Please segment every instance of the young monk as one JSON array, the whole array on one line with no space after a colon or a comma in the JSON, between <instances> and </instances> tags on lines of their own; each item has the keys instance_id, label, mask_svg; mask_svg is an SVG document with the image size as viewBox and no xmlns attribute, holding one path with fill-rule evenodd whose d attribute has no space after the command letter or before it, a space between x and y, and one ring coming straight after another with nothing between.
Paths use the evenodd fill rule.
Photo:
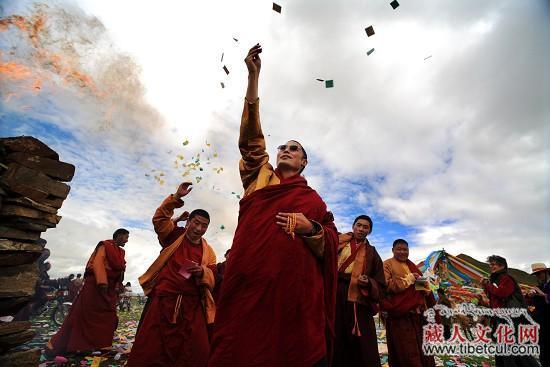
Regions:
<instances>
[{"instance_id":1,"label":"young monk","mask_svg":"<svg viewBox=\"0 0 550 367\"><path fill-rule=\"evenodd\" d=\"M71 353L81 351L89 351L97 349L110 348L112 344L114 333L118 324L117 309L119 288L121 290L125 267L125 252L123 248L129 239L129 231L122 228L115 230L112 240L106 240L99 242L87 263L82 290L78 293L68 315L60 329L46 345L46 354L53 356L57 354Z\"/></svg>"},{"instance_id":2,"label":"young monk","mask_svg":"<svg viewBox=\"0 0 550 367\"><path fill-rule=\"evenodd\" d=\"M207 325L213 322L215 309L211 293L214 287L214 275L216 260L214 252L203 237L211 220L209 214L204 209L196 209L188 215L187 222L185 227L178 227L172 217L175 209L184 206L182 199L192 190L191 182L185 182L180 185L175 193L168 196L156 211L152 221L162 248L160 255L139 280L148 298L140 323L128 362L128 367L155 366L176 366L203 367L207 364L209 352L209 343Z\"/></svg>"},{"instance_id":3,"label":"young monk","mask_svg":"<svg viewBox=\"0 0 550 367\"><path fill-rule=\"evenodd\" d=\"M336 329L335 352L333 366L338 367L352 366L356 367L367 366L381 366L374 317L378 313L379 307L378 303L381 293L385 287L385 281L383 263L376 249L368 241L367 237L372 231L373 223L371 218L366 215L360 215L353 222L352 232L339 235L338 266L338 281L336 307Z\"/></svg>"},{"instance_id":4,"label":"young monk","mask_svg":"<svg viewBox=\"0 0 550 367\"><path fill-rule=\"evenodd\" d=\"M303 367L327 364L332 346L335 298L337 234L332 217L323 201L300 174L308 164L307 155L302 145L293 139L278 147L276 170L270 165L259 117L258 82L261 65L260 54L262 50L259 44L251 48L245 60L248 70L248 84L240 130L239 146L242 158L239 167L245 194L240 203L239 219L222 284L209 364L213 367L224 366L270 366Z\"/></svg>"},{"instance_id":5,"label":"young monk","mask_svg":"<svg viewBox=\"0 0 550 367\"><path fill-rule=\"evenodd\" d=\"M409 249L407 241L398 238L393 244L392 251L394 256L384 262L384 269L387 287L387 297L381 301L382 310L387 313L386 324L389 365L393 367L435 367L434 357L424 355L422 350L423 334L423 318L422 314L427 308L435 305L435 299L431 292L419 291L415 290L415 282L422 274L415 264L409 260Z\"/></svg>"}]
</instances>

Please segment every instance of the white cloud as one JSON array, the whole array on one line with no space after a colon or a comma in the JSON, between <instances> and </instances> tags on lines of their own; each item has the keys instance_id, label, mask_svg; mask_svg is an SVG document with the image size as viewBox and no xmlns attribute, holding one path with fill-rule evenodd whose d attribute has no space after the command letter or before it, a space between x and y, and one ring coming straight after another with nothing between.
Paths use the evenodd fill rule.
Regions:
<instances>
[{"instance_id":1,"label":"white cloud","mask_svg":"<svg viewBox=\"0 0 550 367\"><path fill-rule=\"evenodd\" d=\"M548 148L544 143L544 103L549 97L544 85L544 50L549 38L543 28L549 17L542 4L513 1L449 1L404 3L395 11L386 3L361 2L303 1L284 4L281 16L270 11L270 3L258 1L171 3L84 1L78 3L90 16L71 10L80 17L97 16L107 29L88 50L103 49L86 65L99 82L117 90L114 81L123 80L123 96L113 100L118 107L107 130L96 128L109 106L103 102L75 96L72 90L50 87L56 92L47 98L30 95L4 105L15 110L29 102L33 107L29 114L71 130L75 137L74 142L50 141L66 161L78 164L73 189L62 210L65 217L49 243L55 260L54 241L69 247L69 227L80 223L83 233L107 233L126 220L147 223L162 197L172 191L180 178L170 167L176 150L182 150L181 141L188 138L192 143L184 149L187 155L200 151L206 138L219 152L224 174L207 176L189 198L188 207L203 206L212 213L213 222L207 235L220 254L230 244L237 217L237 201L229 192L239 190L237 136L246 78L242 60L249 46L259 41L265 46L260 90L263 125L270 153L279 142L292 138L302 141L312 158L305 173L312 186L320 190L342 229L346 231L357 205L410 228L409 236L417 247L410 252L414 260L441 246L453 253L465 252L480 259L495 252L508 257L510 264L524 267L533 261L550 261L539 249L548 247L548 190L545 184L548 168ZM133 275L146 268L150 259L138 256L155 236L145 224L127 247ZM167 171L166 184L161 187L142 175L155 167ZM315 78L334 79L336 88L326 90ZM131 65L132 76L128 82L120 78L126 70L120 65ZM373 23L377 35L367 38L363 28ZM221 70L221 52L230 70L229 77ZM46 114L52 103L60 109ZM371 56L365 54L373 46L376 50Z\"/></svg>"}]
</instances>

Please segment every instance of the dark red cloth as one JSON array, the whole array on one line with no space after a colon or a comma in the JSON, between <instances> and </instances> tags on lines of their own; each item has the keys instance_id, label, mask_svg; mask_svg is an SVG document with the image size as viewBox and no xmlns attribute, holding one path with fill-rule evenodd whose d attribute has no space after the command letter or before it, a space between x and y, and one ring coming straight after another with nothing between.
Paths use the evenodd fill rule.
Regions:
<instances>
[{"instance_id":1,"label":"dark red cloth","mask_svg":"<svg viewBox=\"0 0 550 367\"><path fill-rule=\"evenodd\" d=\"M280 180L282 184L264 187L241 200L239 218L230 256L228 260L218 304L209 367L257 366L312 366L330 353L334 334L334 312L336 292L337 261L336 254L338 241L333 219L319 195L307 185L306 180L300 176ZM324 230L325 250L323 259L317 259L300 235L293 239L276 224L275 215L280 212L301 212L308 218L321 224Z\"/></svg>"},{"instance_id":2,"label":"dark red cloth","mask_svg":"<svg viewBox=\"0 0 550 367\"><path fill-rule=\"evenodd\" d=\"M80 286L74 283L76 282L72 281L70 282L68 289L68 295L66 300L69 302L74 302L75 299L80 289Z\"/></svg>"},{"instance_id":3,"label":"dark red cloth","mask_svg":"<svg viewBox=\"0 0 550 367\"><path fill-rule=\"evenodd\" d=\"M219 299L220 290L224 275L226 266L226 261L219 263L216 265L215 280L215 286L214 290L212 294L215 302L217 303Z\"/></svg>"},{"instance_id":4,"label":"dark red cloth","mask_svg":"<svg viewBox=\"0 0 550 367\"><path fill-rule=\"evenodd\" d=\"M100 291L96 283L96 279L92 271L86 271L84 285L74 301L69 313L60 329L48 343L55 354L92 350L107 347L111 347L114 334L118 324L116 309L118 301L118 293L117 288L122 280L125 268L125 252L111 240L106 240L97 244L95 252L101 244L105 249L107 262L112 269L107 269L108 286L105 292Z\"/></svg>"},{"instance_id":5,"label":"dark red cloth","mask_svg":"<svg viewBox=\"0 0 550 367\"><path fill-rule=\"evenodd\" d=\"M336 329L335 350L332 367L358 367L365 366L374 367L381 366L375 322L373 317L374 313L370 305L365 305L348 301L348 293L349 281L343 279L339 279L338 283L336 305ZM360 330L361 336L353 335L352 331L355 325L355 321L357 321L357 326Z\"/></svg>"},{"instance_id":6,"label":"dark red cloth","mask_svg":"<svg viewBox=\"0 0 550 367\"><path fill-rule=\"evenodd\" d=\"M502 308L506 306L509 299L512 295L516 289L516 283L512 277L505 272L501 272L497 274L492 274L489 282L484 285L485 292L487 293L490 303L490 308ZM519 289L519 285L517 288Z\"/></svg>"},{"instance_id":7,"label":"dark red cloth","mask_svg":"<svg viewBox=\"0 0 550 367\"><path fill-rule=\"evenodd\" d=\"M104 240L98 244L98 246L103 245L105 249L106 255L106 259L110 268L111 269L107 269L109 279L110 277L120 275L120 272L125 270L125 263L126 265L125 256L125 251L119 246L115 244L114 240ZM109 274L109 270L111 271L112 275Z\"/></svg>"},{"instance_id":8,"label":"dark red cloth","mask_svg":"<svg viewBox=\"0 0 550 367\"><path fill-rule=\"evenodd\" d=\"M380 303L382 310L388 313L386 320L387 340L389 363L390 367L435 367L435 361L433 356L424 355L422 350L424 321L422 313L426 307L433 307L435 304L435 299L431 291L427 294L423 291L416 291L414 283L401 293L391 295L382 299ZM407 259L407 264L410 271L415 274L422 275L422 273L415 264ZM436 322L441 323L440 315L436 315Z\"/></svg>"},{"instance_id":9,"label":"dark red cloth","mask_svg":"<svg viewBox=\"0 0 550 367\"><path fill-rule=\"evenodd\" d=\"M207 364L209 348L206 320L200 296L199 288L193 276L186 280L179 272L186 259L200 264L203 256L202 244L194 244L184 237L183 242L174 253L160 272L154 289L150 295L148 305L144 310L127 366L131 367L144 366L154 366L203 367ZM176 323L171 322L176 309L177 299L181 294L181 305L177 314Z\"/></svg>"},{"instance_id":10,"label":"dark red cloth","mask_svg":"<svg viewBox=\"0 0 550 367\"><path fill-rule=\"evenodd\" d=\"M403 292L386 296L380 302L380 308L391 316L401 316L416 308L425 304L425 292L415 290L414 284L412 284ZM415 264L408 260L407 259L407 264L411 272L422 276L422 273Z\"/></svg>"},{"instance_id":11,"label":"dark red cloth","mask_svg":"<svg viewBox=\"0 0 550 367\"><path fill-rule=\"evenodd\" d=\"M366 241L366 250L362 274L368 276L369 282L367 287L359 289L365 298L358 302L349 302L348 297L348 289L351 283L347 277L339 276L336 303L336 335L333 367L344 367L351 366L356 367L365 366L374 367L381 366L374 316L379 310L378 304L380 292L385 288L385 280L383 263L376 249ZM361 335L356 335L353 331L357 326ZM356 258L357 253L350 255Z\"/></svg>"},{"instance_id":12,"label":"dark red cloth","mask_svg":"<svg viewBox=\"0 0 550 367\"><path fill-rule=\"evenodd\" d=\"M386 320L386 335L389 361L389 366L394 367L435 367L435 360L433 356L428 356L423 354L422 346L423 340L423 327L424 323L421 314L411 312L400 316L389 316Z\"/></svg>"}]
</instances>

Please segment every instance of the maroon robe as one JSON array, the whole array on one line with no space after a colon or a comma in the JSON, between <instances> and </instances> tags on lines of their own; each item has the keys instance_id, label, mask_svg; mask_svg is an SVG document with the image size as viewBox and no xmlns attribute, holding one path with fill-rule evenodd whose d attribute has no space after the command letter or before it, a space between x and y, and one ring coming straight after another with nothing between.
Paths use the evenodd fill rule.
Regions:
<instances>
[{"instance_id":1,"label":"maroon robe","mask_svg":"<svg viewBox=\"0 0 550 367\"><path fill-rule=\"evenodd\" d=\"M201 264L203 254L202 243L194 244L184 237L183 242L174 253L160 272L157 278L155 288L149 296L147 306L144 310L134 344L127 365L129 367L147 366L202 367L206 366L209 352L209 346L206 321L199 288L194 277L186 279L178 273L186 259ZM182 233L183 228L177 227L166 241L162 242L166 247Z\"/></svg>"},{"instance_id":2,"label":"maroon robe","mask_svg":"<svg viewBox=\"0 0 550 367\"><path fill-rule=\"evenodd\" d=\"M214 367L226 366L230 367L263 366L307 367L313 365L331 353L334 330L334 312L336 285L336 265L337 235L332 216L319 196L300 175L281 180L281 184L264 187L244 197L240 203L239 221L225 272L218 304L209 366ZM279 212L300 212L323 226L325 245L323 259L316 258L300 235L293 239L276 224L275 216Z\"/></svg>"},{"instance_id":3,"label":"maroon robe","mask_svg":"<svg viewBox=\"0 0 550 367\"><path fill-rule=\"evenodd\" d=\"M423 330L424 320L421 313L427 307L433 307L435 304L435 300L431 292L427 295L421 291L414 290L416 285L412 284L403 292L391 295L381 300L380 305L382 310L387 312L386 325L387 334L386 334L389 362L389 367L435 367L435 361L433 356L427 356L423 354L422 346L423 340ZM415 264L408 260L406 261L411 272L422 276L422 273Z\"/></svg>"},{"instance_id":4,"label":"maroon robe","mask_svg":"<svg viewBox=\"0 0 550 367\"><path fill-rule=\"evenodd\" d=\"M108 283L106 292L100 291L93 271L87 269L84 278L84 285L75 300L66 319L59 330L48 343L49 353L55 354L70 353L81 351L88 351L112 346L113 336L118 324L116 309L118 301L118 289L121 285L125 267L125 251L111 240L104 240L97 245L93 257L100 245L104 245L107 263L105 267Z\"/></svg>"},{"instance_id":5,"label":"maroon robe","mask_svg":"<svg viewBox=\"0 0 550 367\"><path fill-rule=\"evenodd\" d=\"M374 247L366 240L362 246L366 246L365 257L361 274L368 276L369 282L367 287L360 290L362 293L361 302L353 302L349 300L350 274L346 274L345 271L351 263L355 261L358 254L359 245L356 244L356 239L350 240L351 254L339 268L336 304L336 318L335 322L336 330L335 350L333 362L333 367L344 367L349 366L358 367L365 366L374 367L381 366L374 317L378 312L379 293L385 288L385 280L382 260Z\"/></svg>"}]
</instances>

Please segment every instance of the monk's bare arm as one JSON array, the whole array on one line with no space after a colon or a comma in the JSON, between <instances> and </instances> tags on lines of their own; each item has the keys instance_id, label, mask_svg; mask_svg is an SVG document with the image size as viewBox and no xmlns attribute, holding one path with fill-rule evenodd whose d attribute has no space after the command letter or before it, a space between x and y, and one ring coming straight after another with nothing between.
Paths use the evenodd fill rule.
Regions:
<instances>
[{"instance_id":1,"label":"monk's bare arm","mask_svg":"<svg viewBox=\"0 0 550 367\"><path fill-rule=\"evenodd\" d=\"M105 267L106 255L104 245L100 245L97 250L92 263L92 267L96 281L96 285L108 285L107 275Z\"/></svg>"},{"instance_id":2,"label":"monk's bare arm","mask_svg":"<svg viewBox=\"0 0 550 367\"><path fill-rule=\"evenodd\" d=\"M158 237L161 242L174 230L176 226L172 220L172 218L175 209L183 206L183 201L175 196L176 195L171 194L166 198L155 212L152 220L155 231L157 233Z\"/></svg>"}]
</instances>

